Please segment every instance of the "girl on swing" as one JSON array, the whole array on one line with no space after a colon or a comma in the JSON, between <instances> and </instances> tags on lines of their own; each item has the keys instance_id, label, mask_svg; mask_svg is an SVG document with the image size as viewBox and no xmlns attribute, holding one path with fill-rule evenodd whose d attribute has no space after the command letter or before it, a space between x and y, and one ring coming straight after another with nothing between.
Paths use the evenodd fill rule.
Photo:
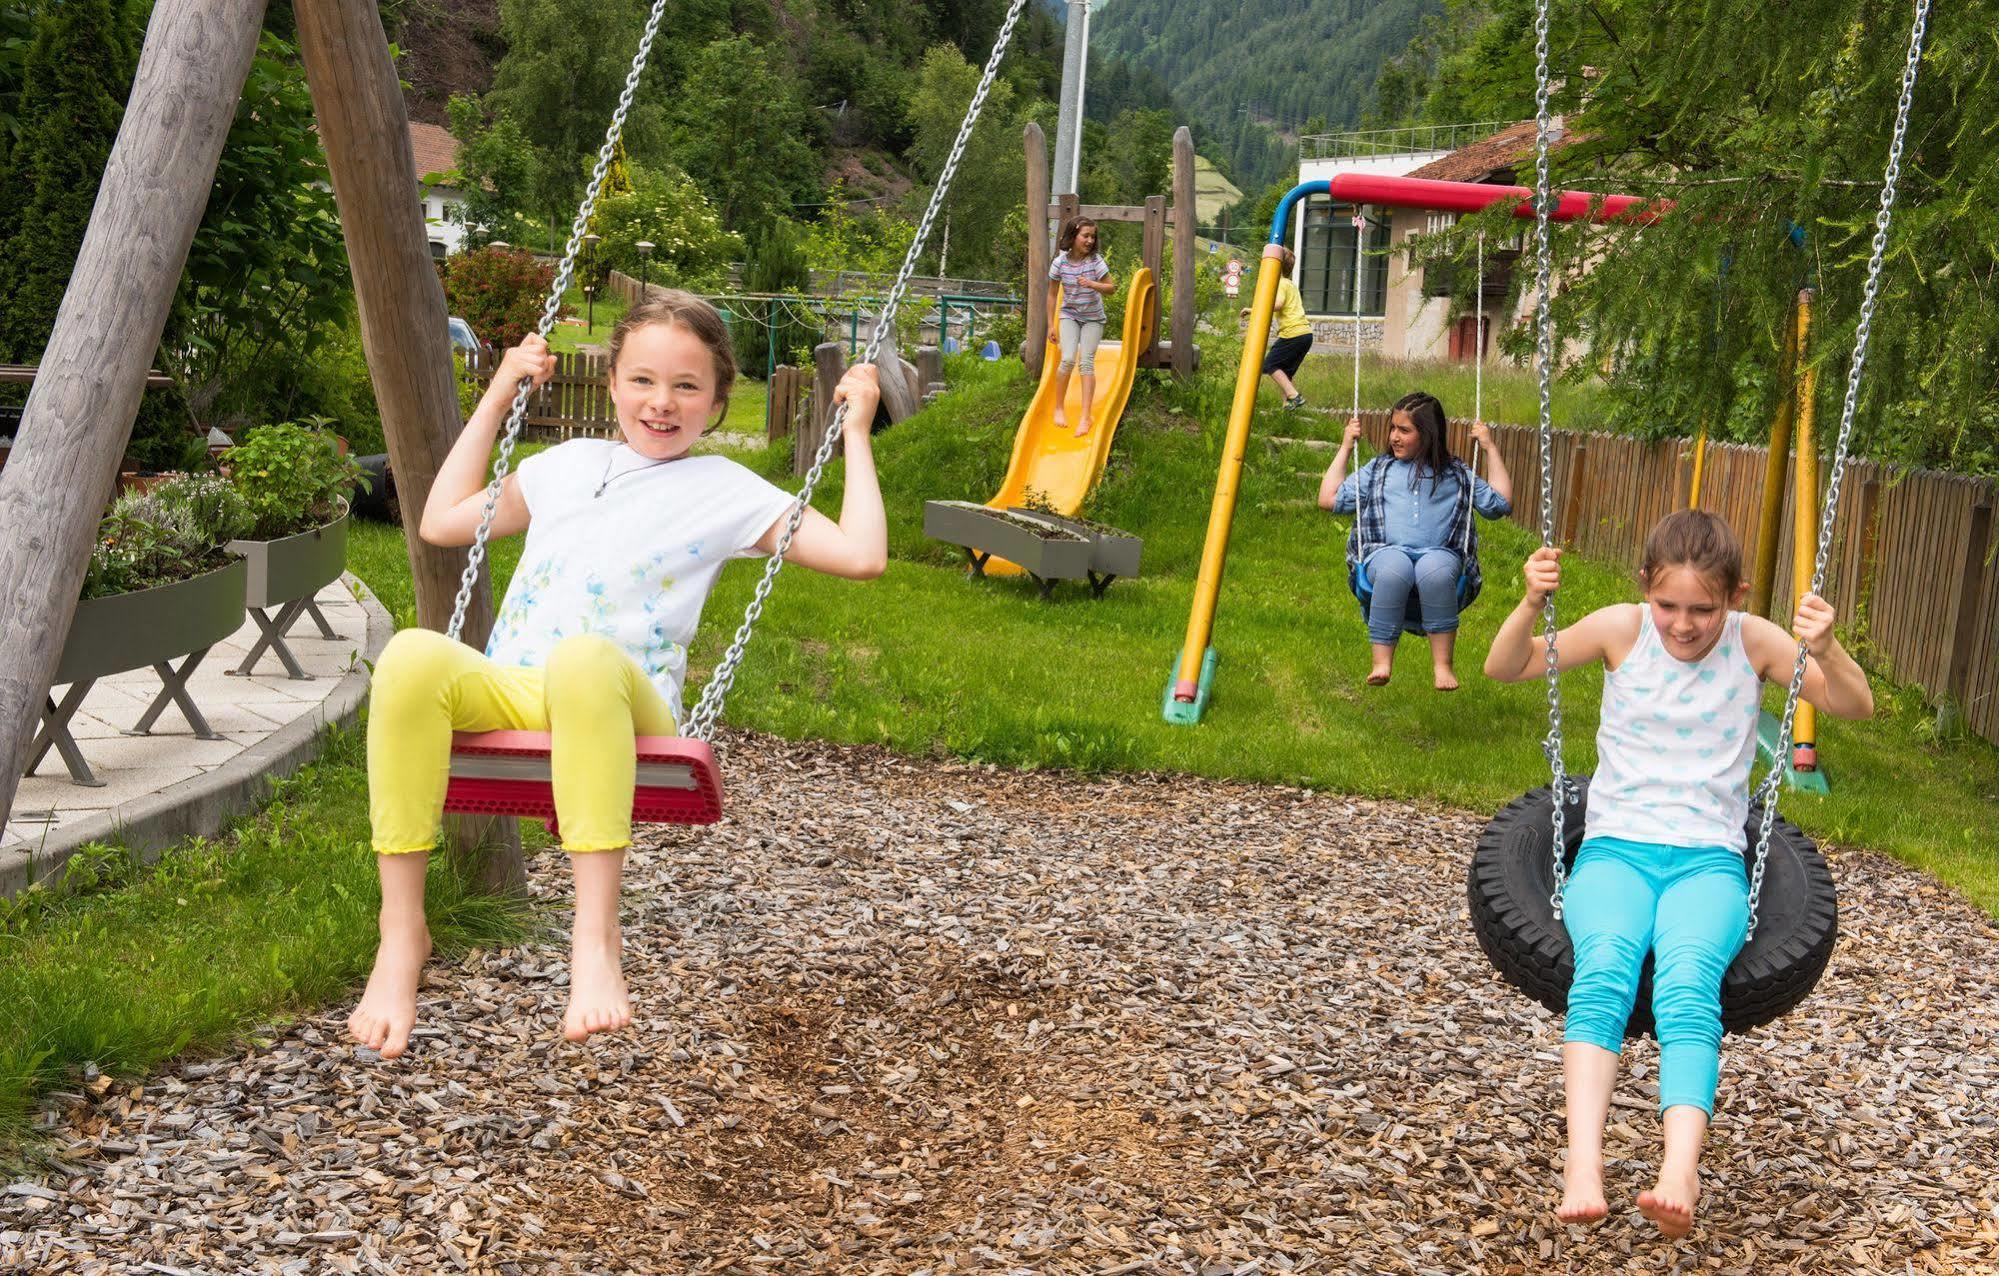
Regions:
<instances>
[{"instance_id":1,"label":"girl on swing","mask_svg":"<svg viewBox=\"0 0 1999 1276\"><path fill-rule=\"evenodd\" d=\"M1345 551L1351 588L1365 603L1372 658L1368 686L1383 686L1390 680L1396 644L1405 627L1429 638L1435 689L1453 692L1460 686L1452 664L1460 611L1477 595L1480 585L1475 515L1495 520L1511 513L1512 482L1487 424L1475 421L1470 432L1490 459L1490 483L1475 474L1448 449L1443 405L1433 395L1417 392L1404 396L1393 405L1387 451L1349 476L1348 465L1361 428L1358 418L1349 419L1342 442L1323 478L1317 501L1322 510L1357 515Z\"/></svg>"},{"instance_id":2,"label":"girl on swing","mask_svg":"<svg viewBox=\"0 0 1999 1276\"><path fill-rule=\"evenodd\" d=\"M724 320L705 300L670 290L632 307L610 335L610 391L621 439L573 439L525 460L501 485L491 535L526 533L526 541L484 654L431 630L404 629L387 646L374 670L367 743L372 837L381 883L380 943L373 971L347 1026L354 1039L392 1059L404 1053L414 1020L420 974L431 948L423 904L427 862L440 825L453 731L547 730L560 833L574 873L575 909L565 1038L576 1040L629 1025L632 1013L622 970L618 902L635 783L635 735L678 735L686 654L707 597L723 567L734 558L774 552L796 498L725 456L690 456L692 444L724 418L737 370ZM873 366L850 367L834 396L844 404L845 489L838 523L807 507L787 556L804 567L855 580L880 576L887 560L886 523L869 441L880 390ZM547 381L556 365L542 337L529 334L505 359L430 487L418 533L434 546L472 545L486 499L487 466L520 380Z\"/></svg>"},{"instance_id":3,"label":"girl on swing","mask_svg":"<svg viewBox=\"0 0 1999 1276\"><path fill-rule=\"evenodd\" d=\"M1699 1192L1699 1158L1718 1086L1722 978L1746 938L1749 898L1744 856L1761 682L1789 685L1799 639L1808 650L1803 697L1837 718L1867 718L1874 707L1866 676L1833 636L1834 609L1815 594L1801 599L1793 623L1797 639L1766 619L1737 610L1750 587L1742 577L1740 547L1727 524L1713 514L1691 509L1669 515L1647 536L1639 578L1645 601L1600 608L1555 635L1560 669L1603 663L1604 692L1584 841L1566 880L1563 914L1575 954L1562 1047L1569 1141L1558 1219L1567 1224L1605 1217L1602 1138L1626 1026L1647 952L1651 953L1664 1152L1656 1184L1637 1198L1638 1209L1670 1239L1690 1231ZM1484 672L1502 683L1532 680L1545 671L1547 641L1532 632L1545 600L1560 587L1559 548L1537 550L1524 565L1525 595L1494 637Z\"/></svg>"}]
</instances>

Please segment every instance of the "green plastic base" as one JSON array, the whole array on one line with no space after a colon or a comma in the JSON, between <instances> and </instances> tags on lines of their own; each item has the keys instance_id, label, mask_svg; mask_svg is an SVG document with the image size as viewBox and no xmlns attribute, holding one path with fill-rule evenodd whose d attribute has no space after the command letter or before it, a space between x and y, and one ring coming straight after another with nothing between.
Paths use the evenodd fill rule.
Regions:
<instances>
[{"instance_id":1,"label":"green plastic base","mask_svg":"<svg viewBox=\"0 0 1999 1276\"><path fill-rule=\"evenodd\" d=\"M1795 769L1786 757L1782 765L1785 786L1789 791L1822 794L1829 793L1829 780L1822 763L1818 769L1802 772ZM1757 730L1757 753L1766 764L1775 765L1780 724L1775 716L1766 711L1759 715Z\"/></svg>"},{"instance_id":2,"label":"green plastic base","mask_svg":"<svg viewBox=\"0 0 1999 1276\"><path fill-rule=\"evenodd\" d=\"M1163 695L1162 715L1165 722L1176 725L1199 725L1210 699L1217 656L1216 650L1210 646L1205 652L1197 685L1196 698L1191 703L1177 700L1174 693L1180 674L1180 659L1177 655Z\"/></svg>"}]
</instances>

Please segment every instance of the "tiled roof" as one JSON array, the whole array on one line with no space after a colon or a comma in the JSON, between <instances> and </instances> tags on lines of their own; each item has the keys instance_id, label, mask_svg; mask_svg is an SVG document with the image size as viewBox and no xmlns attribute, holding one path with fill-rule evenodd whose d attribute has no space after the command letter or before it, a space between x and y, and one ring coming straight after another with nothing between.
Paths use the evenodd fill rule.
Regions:
<instances>
[{"instance_id":1,"label":"tiled roof","mask_svg":"<svg viewBox=\"0 0 1999 1276\"><path fill-rule=\"evenodd\" d=\"M1525 120L1486 138L1454 151L1405 175L1414 178L1466 182L1481 182L1496 173L1511 171L1533 154L1536 125L1535 120ZM1580 140L1578 135L1564 133L1555 139L1553 144L1557 149Z\"/></svg>"},{"instance_id":2,"label":"tiled roof","mask_svg":"<svg viewBox=\"0 0 1999 1276\"><path fill-rule=\"evenodd\" d=\"M439 126L426 123L412 122L408 125L413 154L415 175L421 181L433 175L456 172L457 166L457 142L447 130Z\"/></svg>"}]
</instances>

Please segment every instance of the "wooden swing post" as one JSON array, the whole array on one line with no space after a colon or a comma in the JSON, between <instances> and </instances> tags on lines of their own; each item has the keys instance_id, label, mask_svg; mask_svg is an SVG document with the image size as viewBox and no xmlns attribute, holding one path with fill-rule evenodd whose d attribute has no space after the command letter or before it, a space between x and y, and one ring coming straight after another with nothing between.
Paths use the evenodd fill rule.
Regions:
<instances>
[{"instance_id":1,"label":"wooden swing post","mask_svg":"<svg viewBox=\"0 0 1999 1276\"><path fill-rule=\"evenodd\" d=\"M295 0L298 36L350 260L364 345L399 493L411 527L461 426L444 298L422 225L406 109L374 0ZM490 891L518 891L526 884L516 825L512 820L467 816L447 821L449 847ZM405 528L420 624L442 631L449 621L466 559L465 551L430 546ZM489 578L482 578L468 606L463 633L468 644L482 646L493 619Z\"/></svg>"}]
</instances>

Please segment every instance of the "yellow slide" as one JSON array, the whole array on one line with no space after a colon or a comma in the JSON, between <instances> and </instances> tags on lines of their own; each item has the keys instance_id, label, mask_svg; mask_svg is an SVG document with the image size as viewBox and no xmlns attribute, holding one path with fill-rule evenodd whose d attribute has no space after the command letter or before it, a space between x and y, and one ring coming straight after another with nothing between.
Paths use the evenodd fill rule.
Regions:
<instances>
[{"instance_id":1,"label":"yellow slide","mask_svg":"<svg viewBox=\"0 0 1999 1276\"><path fill-rule=\"evenodd\" d=\"M1021 422L1001 489L986 505L997 510L1036 504L1063 515L1076 515L1106 466L1118 423L1126 407L1135 378L1135 354L1151 348L1157 323L1156 284L1150 270L1139 266L1128 285L1122 340L1101 342L1095 357L1096 378L1091 432L1083 438L1074 437L1073 426L1080 414L1081 375L1072 373L1064 406L1068 426L1056 426L1053 415L1059 354L1054 340L1047 346L1039 387ZM987 575L1018 575L1019 567L995 558L985 566Z\"/></svg>"}]
</instances>

